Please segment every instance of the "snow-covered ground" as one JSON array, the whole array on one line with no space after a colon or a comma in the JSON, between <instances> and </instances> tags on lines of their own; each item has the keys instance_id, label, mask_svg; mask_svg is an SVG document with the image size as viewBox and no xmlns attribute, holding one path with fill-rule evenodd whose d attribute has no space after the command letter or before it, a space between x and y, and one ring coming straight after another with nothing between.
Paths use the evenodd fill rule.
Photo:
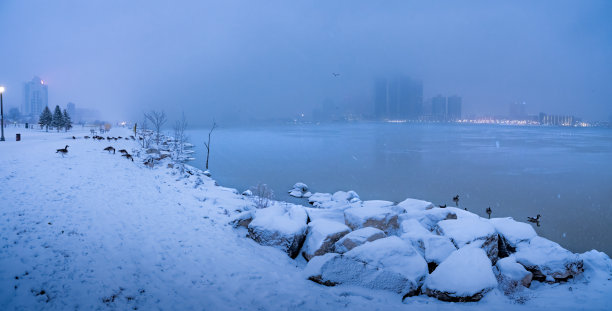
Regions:
<instances>
[{"instance_id":1,"label":"snow-covered ground","mask_svg":"<svg viewBox=\"0 0 612 311\"><path fill-rule=\"evenodd\" d=\"M492 290L480 302L450 303L422 295L403 299L398 293L343 285L328 287L307 280L303 271L305 263L301 256L294 260L277 248L260 245L244 236L244 230L236 230L228 225L231 215L253 203L234 190L215 185L214 181L192 167L194 175L180 174L162 164L150 169L136 156L133 162L102 149L110 145L136 154L137 142L122 140L110 142L83 139L89 132L77 129L68 133L43 132L20 129L22 142L14 142L16 129L8 127L5 133L8 140L0 144L0 310L70 309L89 310L109 309L124 310L284 310L288 309L309 310L399 310L403 309L446 310L532 310L541 309L574 310L609 310L612 299L612 283L609 275L590 272L585 262L585 273L565 283L548 284L533 281L530 289L524 289L518 298L505 296L499 289ZM112 129L108 136L128 136L130 131L123 129ZM64 158L54 151L69 144L68 153Z\"/></svg>"}]
</instances>

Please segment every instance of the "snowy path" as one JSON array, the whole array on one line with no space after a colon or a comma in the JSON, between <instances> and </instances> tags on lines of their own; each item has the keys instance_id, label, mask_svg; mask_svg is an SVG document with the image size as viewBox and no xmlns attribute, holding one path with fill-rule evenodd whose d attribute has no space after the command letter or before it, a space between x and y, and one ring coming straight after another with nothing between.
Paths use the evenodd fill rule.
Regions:
<instances>
[{"instance_id":1,"label":"snowy path","mask_svg":"<svg viewBox=\"0 0 612 311\"><path fill-rule=\"evenodd\" d=\"M590 297L576 297L564 302L558 302L558 295L573 295L565 288L546 291L526 305L513 304L501 295L494 295L478 304L448 304L424 297L414 297L403 303L397 294L347 287L327 288L304 279L297 262L274 248L260 246L226 225L228 217L223 210L246 203L242 197L204 177L204 184L194 188L194 177L178 180L165 168L148 169L141 164L102 150L109 145L130 150L137 145L132 141L105 142L68 138L74 134L81 137L87 133L53 133L25 132L22 142L7 141L0 146L0 310L69 309L92 310L117 309L162 310L330 310L344 308L355 310L423 309L442 310L459 308L488 310L512 307L525 310L546 307L577 309ZM70 144L68 156L62 158L55 150ZM600 298L610 293L610 287L602 287L593 297ZM115 130L108 135L125 135L127 131ZM15 137L10 128L6 137Z\"/></svg>"}]
</instances>

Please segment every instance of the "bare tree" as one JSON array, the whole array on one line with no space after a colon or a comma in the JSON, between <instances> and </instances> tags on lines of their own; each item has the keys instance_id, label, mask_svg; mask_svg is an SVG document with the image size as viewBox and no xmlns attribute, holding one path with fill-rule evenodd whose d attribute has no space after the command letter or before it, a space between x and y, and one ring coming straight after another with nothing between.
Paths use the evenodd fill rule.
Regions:
<instances>
[{"instance_id":1,"label":"bare tree","mask_svg":"<svg viewBox=\"0 0 612 311\"><path fill-rule=\"evenodd\" d=\"M144 114L145 118L151 122L156 134L156 139L155 137L156 145L159 146L160 140L160 135L161 129L166 122L167 122L167 118L164 111L160 111L152 110L151 112L147 113Z\"/></svg>"},{"instance_id":2,"label":"bare tree","mask_svg":"<svg viewBox=\"0 0 612 311\"><path fill-rule=\"evenodd\" d=\"M174 148L176 160L180 159L183 153L184 145L187 141L187 137L185 133L187 126L187 122L183 111L181 119L176 121L174 127Z\"/></svg>"},{"instance_id":3,"label":"bare tree","mask_svg":"<svg viewBox=\"0 0 612 311\"><path fill-rule=\"evenodd\" d=\"M146 113L144 119L140 128L140 137L138 138L143 148L148 148L150 144L151 140L151 133L149 129L148 128L148 124L147 120L146 115Z\"/></svg>"},{"instance_id":4,"label":"bare tree","mask_svg":"<svg viewBox=\"0 0 612 311\"><path fill-rule=\"evenodd\" d=\"M206 165L206 169L208 169L210 151L211 135L214 130L217 126L216 122L213 121L213 124L209 132L208 137L208 142L206 142L204 143L207 150Z\"/></svg>"}]
</instances>

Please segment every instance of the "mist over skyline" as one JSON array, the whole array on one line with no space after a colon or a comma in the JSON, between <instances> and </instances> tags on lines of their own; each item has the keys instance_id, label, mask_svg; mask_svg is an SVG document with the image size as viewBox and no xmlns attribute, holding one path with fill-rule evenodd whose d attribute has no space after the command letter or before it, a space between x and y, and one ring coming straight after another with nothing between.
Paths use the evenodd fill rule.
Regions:
<instances>
[{"instance_id":1,"label":"mist over skyline","mask_svg":"<svg viewBox=\"0 0 612 311\"><path fill-rule=\"evenodd\" d=\"M270 1L263 3L240 1L209 2L183 1L179 3L158 1L2 1L0 8L0 83L5 86L4 103L9 107L19 107L23 100L23 83L39 75L49 86L49 107L75 102L78 108L98 108L102 118L139 120L143 111L163 108L173 120L184 110L191 124L207 124L213 119L228 122L292 117L300 113L310 114L325 103L373 111L373 84L376 77L399 74L422 80L425 100L439 94L462 96L464 114L507 114L509 103L526 101L528 113L572 114L590 120L607 120L612 113L612 57L612 3L605 1L515 1L508 3L477 1L460 2L442 1L425 3L392 1L379 2L347 1L324 3Z\"/></svg>"}]
</instances>

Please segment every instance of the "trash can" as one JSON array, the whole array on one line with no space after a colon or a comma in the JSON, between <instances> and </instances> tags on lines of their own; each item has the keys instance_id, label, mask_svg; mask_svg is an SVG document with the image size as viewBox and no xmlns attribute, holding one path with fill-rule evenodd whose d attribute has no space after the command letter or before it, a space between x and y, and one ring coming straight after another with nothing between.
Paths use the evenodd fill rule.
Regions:
<instances>
[{"instance_id":1,"label":"trash can","mask_svg":"<svg viewBox=\"0 0 612 311\"><path fill-rule=\"evenodd\" d=\"M21 140L21 136L20 133L17 133L16 136L16 141L20 141Z\"/></svg>"}]
</instances>

